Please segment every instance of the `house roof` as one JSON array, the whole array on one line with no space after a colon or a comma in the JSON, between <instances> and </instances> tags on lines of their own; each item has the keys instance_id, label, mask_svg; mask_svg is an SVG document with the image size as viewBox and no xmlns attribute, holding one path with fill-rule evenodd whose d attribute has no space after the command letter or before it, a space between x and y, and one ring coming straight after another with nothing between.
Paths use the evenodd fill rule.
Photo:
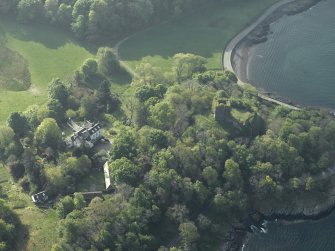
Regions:
<instances>
[{"instance_id":1,"label":"house roof","mask_svg":"<svg viewBox=\"0 0 335 251\"><path fill-rule=\"evenodd\" d=\"M87 127L81 128L73 134L70 137L70 141L71 139L72 143L76 141L77 140L83 141L87 141L89 143L94 143L93 140L95 141L96 136L92 138L91 136L95 134L101 130L102 126L98 123L94 124L90 123L90 127L89 128Z\"/></svg>"},{"instance_id":2,"label":"house roof","mask_svg":"<svg viewBox=\"0 0 335 251\"><path fill-rule=\"evenodd\" d=\"M91 135L100 130L101 128L100 124L98 123L96 124L92 127L88 129L88 133Z\"/></svg>"}]
</instances>

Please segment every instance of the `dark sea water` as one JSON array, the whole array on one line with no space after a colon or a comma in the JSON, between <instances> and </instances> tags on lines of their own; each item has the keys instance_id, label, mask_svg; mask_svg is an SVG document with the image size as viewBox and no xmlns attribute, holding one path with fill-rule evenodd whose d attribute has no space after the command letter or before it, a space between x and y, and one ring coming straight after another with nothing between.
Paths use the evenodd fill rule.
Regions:
<instances>
[{"instance_id":1,"label":"dark sea water","mask_svg":"<svg viewBox=\"0 0 335 251\"><path fill-rule=\"evenodd\" d=\"M302 105L323 106L330 108L335 109L335 0L327 0L319 3L310 9L302 13L292 16L286 16L271 24L271 33L267 42L256 45L250 49L249 62L247 71L249 82L259 88L285 98Z\"/></svg>"},{"instance_id":2,"label":"dark sea water","mask_svg":"<svg viewBox=\"0 0 335 251\"><path fill-rule=\"evenodd\" d=\"M243 251L335 251L335 211L330 215L320 220L314 221L306 221L299 223L286 224L274 222L267 223L267 233L254 233L243 249Z\"/></svg>"},{"instance_id":3,"label":"dark sea water","mask_svg":"<svg viewBox=\"0 0 335 251\"><path fill-rule=\"evenodd\" d=\"M248 76L250 83L261 89L268 91L302 105L324 106L335 110L335 0L328 0L322 2L305 12L289 17L284 17L271 25L272 34L267 42L252 47L249 55ZM317 221L307 221L299 223L285 224L278 222L268 222L267 227L267 233L254 233L249 241L244 247L243 251L335 251L335 211L329 216Z\"/></svg>"}]
</instances>

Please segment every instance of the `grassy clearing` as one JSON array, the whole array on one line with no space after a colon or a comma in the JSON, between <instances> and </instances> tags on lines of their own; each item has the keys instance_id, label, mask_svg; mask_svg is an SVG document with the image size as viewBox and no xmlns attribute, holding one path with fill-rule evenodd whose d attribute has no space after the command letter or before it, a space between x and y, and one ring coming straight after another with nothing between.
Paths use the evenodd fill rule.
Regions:
<instances>
[{"instance_id":1,"label":"grassy clearing","mask_svg":"<svg viewBox=\"0 0 335 251\"><path fill-rule=\"evenodd\" d=\"M217 129L218 130L225 135L227 135L231 132L227 130L226 127L223 127L216 122L213 115L211 114L207 116L200 115L196 115L195 118L195 124L197 128L207 130Z\"/></svg>"},{"instance_id":2,"label":"grassy clearing","mask_svg":"<svg viewBox=\"0 0 335 251\"><path fill-rule=\"evenodd\" d=\"M120 96L127 91L128 88L130 88L130 84L132 80L132 78L130 74L126 73L121 73L119 74L115 74L111 77L108 78L111 84L111 90L112 92L117 94Z\"/></svg>"},{"instance_id":3,"label":"grassy clearing","mask_svg":"<svg viewBox=\"0 0 335 251\"><path fill-rule=\"evenodd\" d=\"M213 69L221 69L221 53L226 44L240 31L255 19L266 9L279 0L238 0L221 3L217 3L194 12L182 18L172 21L142 32L126 41L120 47L120 54L123 60L133 68L137 65L144 61L160 67L164 70L169 70L171 66L171 57L175 54L180 52L187 53L193 53L204 57L208 59L208 68Z\"/></svg>"},{"instance_id":4,"label":"grassy clearing","mask_svg":"<svg viewBox=\"0 0 335 251\"><path fill-rule=\"evenodd\" d=\"M54 209L41 209L35 206L31 200L31 197L27 194L21 191L19 187L11 181L9 173L4 166L0 163L0 185L2 186L5 193L8 197L8 201L11 206L19 216L23 224L28 227L29 232L29 236L20 236L25 233L19 233L17 238L18 242L19 250L40 251L50 250L52 245L55 243L57 235L57 225L58 217ZM27 242L26 248L25 246L25 242Z\"/></svg>"},{"instance_id":5,"label":"grassy clearing","mask_svg":"<svg viewBox=\"0 0 335 251\"><path fill-rule=\"evenodd\" d=\"M241 123L248 121L246 120L250 118L252 114L250 112L236 109L232 109L231 112L232 116L236 119Z\"/></svg>"},{"instance_id":6,"label":"grassy clearing","mask_svg":"<svg viewBox=\"0 0 335 251\"><path fill-rule=\"evenodd\" d=\"M57 240L57 227L59 219L55 210L53 209L40 209L35 206L28 207L21 209L15 210L19 215L21 220L24 224L29 226L29 237L27 245L27 250L36 251L41 251L50 250L52 246Z\"/></svg>"},{"instance_id":7,"label":"grassy clearing","mask_svg":"<svg viewBox=\"0 0 335 251\"><path fill-rule=\"evenodd\" d=\"M46 95L43 96L39 95L35 95L32 93L28 91L17 92L11 91L1 91L0 89L0 125L5 123L11 111L22 111L26 109L29 105L34 104L42 104L46 99Z\"/></svg>"},{"instance_id":8,"label":"grassy clearing","mask_svg":"<svg viewBox=\"0 0 335 251\"><path fill-rule=\"evenodd\" d=\"M81 182L77 184L77 188L76 191L81 192L103 191L105 190L105 183L103 170L92 170L92 171L89 176L88 176L81 180Z\"/></svg>"},{"instance_id":9,"label":"grassy clearing","mask_svg":"<svg viewBox=\"0 0 335 251\"><path fill-rule=\"evenodd\" d=\"M28 105L35 104L42 104L46 99L46 95L47 85L53 78L58 77L62 79L66 79L72 75L73 71L79 68L86 58L93 57L94 49L87 46L81 45L69 34L56 28L41 24L26 25L20 24L3 17L0 17L0 42L5 46L21 55L27 61L33 88L27 91L15 92L0 90L0 124L4 124L10 112L15 111L23 111Z\"/></svg>"}]
</instances>

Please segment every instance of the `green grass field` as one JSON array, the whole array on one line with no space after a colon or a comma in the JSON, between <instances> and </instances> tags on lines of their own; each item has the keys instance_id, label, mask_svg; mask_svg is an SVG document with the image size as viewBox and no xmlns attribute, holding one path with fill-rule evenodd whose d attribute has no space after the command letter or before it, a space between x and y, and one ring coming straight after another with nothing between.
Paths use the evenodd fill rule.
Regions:
<instances>
[{"instance_id":1,"label":"green grass field","mask_svg":"<svg viewBox=\"0 0 335 251\"><path fill-rule=\"evenodd\" d=\"M70 34L56 28L41 24L25 25L14 22L5 18L0 18L0 26L1 40L4 45L10 49L20 54L27 61L29 70L31 75L32 84L32 88L27 91L16 92L12 91L0 90L0 125L5 122L10 112L15 111L22 111L29 105L37 103L38 104L43 103L46 99L46 95L47 85L53 78L58 77L62 79L66 79L71 76L74 70L78 69L86 58L93 57L94 48L79 44Z\"/></svg>"},{"instance_id":2,"label":"green grass field","mask_svg":"<svg viewBox=\"0 0 335 251\"><path fill-rule=\"evenodd\" d=\"M17 91L28 90L31 84L31 80L27 62L19 53L15 52L0 44L0 89L10 90Z\"/></svg>"},{"instance_id":3,"label":"green grass field","mask_svg":"<svg viewBox=\"0 0 335 251\"><path fill-rule=\"evenodd\" d=\"M56 242L57 236L57 221L59 220L56 211L53 209L40 209L31 201L31 197L25 193L15 184L11 181L9 173L4 166L0 163L0 185L2 186L3 190L8 197L9 204L19 216L24 226L28 227L29 234L27 237L23 232L17 234L18 250L41 251L50 250L52 245Z\"/></svg>"},{"instance_id":4,"label":"green grass field","mask_svg":"<svg viewBox=\"0 0 335 251\"><path fill-rule=\"evenodd\" d=\"M222 51L227 43L240 31L258 17L263 11L279 0L237 0L235 1L227 1L223 3L217 3L203 8L177 20L171 21L140 33L132 37L121 45L119 49L121 58L131 67L135 69L138 64L144 61L152 64L165 70L171 69L171 57L175 54L180 52L197 54L208 59L208 68L213 69L221 69L221 57Z\"/></svg>"}]
</instances>

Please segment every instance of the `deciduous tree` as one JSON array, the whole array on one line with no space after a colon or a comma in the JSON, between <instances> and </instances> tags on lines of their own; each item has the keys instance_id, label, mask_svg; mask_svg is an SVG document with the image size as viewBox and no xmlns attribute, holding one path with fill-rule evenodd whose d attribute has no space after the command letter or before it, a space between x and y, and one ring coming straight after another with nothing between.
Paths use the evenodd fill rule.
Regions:
<instances>
[{"instance_id":1,"label":"deciduous tree","mask_svg":"<svg viewBox=\"0 0 335 251\"><path fill-rule=\"evenodd\" d=\"M36 145L40 148L52 147L53 149L57 149L60 145L62 138L61 131L57 124L55 120L51 118L47 118L42 121L42 122L37 128L35 132L34 140Z\"/></svg>"},{"instance_id":2,"label":"deciduous tree","mask_svg":"<svg viewBox=\"0 0 335 251\"><path fill-rule=\"evenodd\" d=\"M28 125L26 117L21 113L19 112L12 112L9 116L7 120L7 122L8 126L12 128L16 135L21 136L25 134L27 129L28 129Z\"/></svg>"}]
</instances>

